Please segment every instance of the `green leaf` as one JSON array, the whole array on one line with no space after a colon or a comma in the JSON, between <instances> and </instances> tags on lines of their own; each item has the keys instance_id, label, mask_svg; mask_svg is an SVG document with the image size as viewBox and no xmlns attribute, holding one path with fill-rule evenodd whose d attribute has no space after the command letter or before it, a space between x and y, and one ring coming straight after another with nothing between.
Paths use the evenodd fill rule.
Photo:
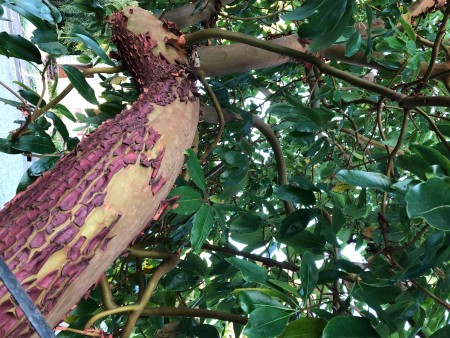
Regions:
<instances>
[{"instance_id":1,"label":"green leaf","mask_svg":"<svg viewBox=\"0 0 450 338\"><path fill-rule=\"evenodd\" d=\"M76 119L73 115L68 109L68 108L61 104L57 104L55 107L55 108L59 113L63 115L67 118L73 122L76 122Z\"/></svg>"},{"instance_id":2,"label":"green leaf","mask_svg":"<svg viewBox=\"0 0 450 338\"><path fill-rule=\"evenodd\" d=\"M39 101L40 97L37 93L31 90L18 90L19 94L26 100L34 105L37 105ZM41 108L42 107L46 104L45 100L42 100L39 107Z\"/></svg>"},{"instance_id":3,"label":"green leaf","mask_svg":"<svg viewBox=\"0 0 450 338\"><path fill-rule=\"evenodd\" d=\"M241 271L244 279L249 282L266 283L268 282L268 277L266 269L255 264L254 262L233 257L224 259Z\"/></svg>"},{"instance_id":4,"label":"green leaf","mask_svg":"<svg viewBox=\"0 0 450 338\"><path fill-rule=\"evenodd\" d=\"M279 241L294 248L298 253L303 253L309 251L319 254L323 253L324 249L324 246L326 242L324 237L312 233L306 230L304 230L293 235L289 237L278 238Z\"/></svg>"},{"instance_id":5,"label":"green leaf","mask_svg":"<svg viewBox=\"0 0 450 338\"><path fill-rule=\"evenodd\" d=\"M49 138L31 135L23 135L18 140L11 142L11 147L15 149L27 152L42 154L49 154L55 152L56 149L53 143Z\"/></svg>"},{"instance_id":6,"label":"green leaf","mask_svg":"<svg viewBox=\"0 0 450 338\"><path fill-rule=\"evenodd\" d=\"M40 176L46 171L48 171L54 167L61 157L56 156L48 156L50 157L45 157L38 160L32 164L22 176L20 181L16 189L16 193L23 191L31 184Z\"/></svg>"},{"instance_id":7,"label":"green leaf","mask_svg":"<svg viewBox=\"0 0 450 338\"><path fill-rule=\"evenodd\" d=\"M313 256L308 250L304 255L301 261L300 272L301 287L299 290L300 295L306 300L312 293L317 284L318 280L319 273Z\"/></svg>"},{"instance_id":8,"label":"green leaf","mask_svg":"<svg viewBox=\"0 0 450 338\"><path fill-rule=\"evenodd\" d=\"M335 269L325 269L320 271L319 270L317 284L320 284L333 283L339 279L343 277L348 276L348 274L342 271Z\"/></svg>"},{"instance_id":9,"label":"green leaf","mask_svg":"<svg viewBox=\"0 0 450 338\"><path fill-rule=\"evenodd\" d=\"M222 175L225 179L224 185L225 189L218 197L225 200L230 198L235 195L246 187L249 179L248 174L248 168L247 167L243 168L238 168L227 171Z\"/></svg>"},{"instance_id":10,"label":"green leaf","mask_svg":"<svg viewBox=\"0 0 450 338\"><path fill-rule=\"evenodd\" d=\"M296 21L302 20L312 15L326 0L305 0L301 6L286 14L281 16L282 19L286 21L287 20L292 20L290 21L298 20Z\"/></svg>"},{"instance_id":11,"label":"green leaf","mask_svg":"<svg viewBox=\"0 0 450 338\"><path fill-rule=\"evenodd\" d=\"M33 163L27 170L28 174L33 177L37 177L42 175L45 171L48 171L54 167L59 160L61 158L58 156L48 156L50 157L45 157L38 160L34 162Z\"/></svg>"},{"instance_id":12,"label":"green leaf","mask_svg":"<svg viewBox=\"0 0 450 338\"><path fill-rule=\"evenodd\" d=\"M94 91L87 82L83 74L79 70L72 66L68 65L63 65L61 66L67 75L74 88L78 91L80 95L90 103L95 105L99 105Z\"/></svg>"},{"instance_id":13,"label":"green leaf","mask_svg":"<svg viewBox=\"0 0 450 338\"><path fill-rule=\"evenodd\" d=\"M335 25L332 30L328 31L328 34L323 34L318 37L313 39L308 49L312 52L318 52L331 45L342 35L347 27L352 16L351 10L345 10L342 16L339 20Z\"/></svg>"},{"instance_id":14,"label":"green leaf","mask_svg":"<svg viewBox=\"0 0 450 338\"><path fill-rule=\"evenodd\" d=\"M361 301L364 300L363 296L366 296L377 301L378 304L381 305L387 304L394 301L396 297L398 297L402 293L401 289L397 286L392 285L379 287L370 285L363 283L358 283L353 290L353 294L355 298Z\"/></svg>"},{"instance_id":15,"label":"green leaf","mask_svg":"<svg viewBox=\"0 0 450 338\"><path fill-rule=\"evenodd\" d=\"M217 330L213 325L205 324L201 324L194 326L191 330L191 332L196 336L194 337L203 338L220 338L220 336Z\"/></svg>"},{"instance_id":16,"label":"green leaf","mask_svg":"<svg viewBox=\"0 0 450 338\"><path fill-rule=\"evenodd\" d=\"M60 21L55 21L54 14L50 8L40 0L16 0L12 1L6 0L4 5L6 6L27 18L28 19L29 14L42 20L47 21L51 24L54 25ZM55 9L59 13L52 5L54 11Z\"/></svg>"},{"instance_id":17,"label":"green leaf","mask_svg":"<svg viewBox=\"0 0 450 338\"><path fill-rule=\"evenodd\" d=\"M192 180L197 186L198 187L204 191L206 191L206 186L204 174L199 161L196 154L193 150L189 148L185 152L185 153L188 157L186 164L187 169L190 176Z\"/></svg>"},{"instance_id":18,"label":"green leaf","mask_svg":"<svg viewBox=\"0 0 450 338\"><path fill-rule=\"evenodd\" d=\"M426 182L413 186L406 195L407 213L410 218L418 217L423 219L433 227L445 231L450 231L450 184L442 179L436 178L432 178Z\"/></svg>"},{"instance_id":19,"label":"green leaf","mask_svg":"<svg viewBox=\"0 0 450 338\"><path fill-rule=\"evenodd\" d=\"M323 338L380 338L380 336L374 329L371 325L369 319L360 317L343 317L339 316L331 319L327 324L323 332Z\"/></svg>"},{"instance_id":20,"label":"green leaf","mask_svg":"<svg viewBox=\"0 0 450 338\"><path fill-rule=\"evenodd\" d=\"M53 120L54 125L55 129L59 132L65 143L67 141L69 137L69 133L66 126L60 118L52 112L48 112L47 111L46 116Z\"/></svg>"},{"instance_id":21,"label":"green leaf","mask_svg":"<svg viewBox=\"0 0 450 338\"><path fill-rule=\"evenodd\" d=\"M284 219L282 221L278 231L278 239L281 240L290 238L298 233L303 231L315 217L314 212L308 209L298 209L293 212Z\"/></svg>"},{"instance_id":22,"label":"green leaf","mask_svg":"<svg viewBox=\"0 0 450 338\"><path fill-rule=\"evenodd\" d=\"M448 338L450 335L450 325L446 325L438 330L432 334L429 338Z\"/></svg>"},{"instance_id":23,"label":"green leaf","mask_svg":"<svg viewBox=\"0 0 450 338\"><path fill-rule=\"evenodd\" d=\"M313 16L310 17L307 23L301 25L298 31L298 35L303 38L311 38L312 41L308 48L312 52L317 52L332 44L343 34L349 23L352 16L355 0L349 0L335 1L333 0L325 0L322 6L320 6Z\"/></svg>"},{"instance_id":24,"label":"green leaf","mask_svg":"<svg viewBox=\"0 0 450 338\"><path fill-rule=\"evenodd\" d=\"M298 203L302 205L313 205L317 202L314 193L309 190L305 190L294 186L286 185L282 185L274 188L274 193L281 198L280 199L294 203Z\"/></svg>"},{"instance_id":25,"label":"green leaf","mask_svg":"<svg viewBox=\"0 0 450 338\"><path fill-rule=\"evenodd\" d=\"M285 329L279 337L280 338L322 338L322 333L327 323L324 319L320 318L304 317L306 318L300 318L290 323Z\"/></svg>"},{"instance_id":26,"label":"green leaf","mask_svg":"<svg viewBox=\"0 0 450 338\"><path fill-rule=\"evenodd\" d=\"M258 308L265 307L270 307L277 308L282 307L282 304L277 300L266 293L258 290L244 290L239 291L238 295L237 300L243 311L248 314Z\"/></svg>"},{"instance_id":27,"label":"green leaf","mask_svg":"<svg viewBox=\"0 0 450 338\"><path fill-rule=\"evenodd\" d=\"M336 174L336 178L341 181L343 181L351 185L356 186L379 189L386 191L389 191L392 184L392 182L390 178L386 176L379 173L369 172L357 170L341 170Z\"/></svg>"},{"instance_id":28,"label":"green leaf","mask_svg":"<svg viewBox=\"0 0 450 338\"><path fill-rule=\"evenodd\" d=\"M20 151L14 150L11 146L11 141L6 139L0 138L0 152L2 152L8 154L16 154L20 153Z\"/></svg>"},{"instance_id":29,"label":"green leaf","mask_svg":"<svg viewBox=\"0 0 450 338\"><path fill-rule=\"evenodd\" d=\"M209 205L205 204L198 210L194 217L192 230L191 231L191 238L192 250L195 252L199 252L201 249L201 247L205 241L214 225L213 209Z\"/></svg>"},{"instance_id":30,"label":"green leaf","mask_svg":"<svg viewBox=\"0 0 450 338\"><path fill-rule=\"evenodd\" d=\"M450 159L446 157L441 153L437 150L427 146L419 144L410 145L410 150L416 154L417 154L427 162L430 166L435 165L439 165L446 170L450 177Z\"/></svg>"},{"instance_id":31,"label":"green leaf","mask_svg":"<svg viewBox=\"0 0 450 338\"><path fill-rule=\"evenodd\" d=\"M244 214L239 216L234 220L231 223L229 228L231 233L251 233L258 230L262 224L263 220L259 216L252 214L248 213L250 214Z\"/></svg>"},{"instance_id":32,"label":"green leaf","mask_svg":"<svg viewBox=\"0 0 450 338\"><path fill-rule=\"evenodd\" d=\"M64 55L68 54L67 48L58 41L58 36L53 30L45 29L37 29L33 31L33 35L31 38L31 42L38 45L41 50L49 54L54 55Z\"/></svg>"},{"instance_id":33,"label":"green leaf","mask_svg":"<svg viewBox=\"0 0 450 338\"><path fill-rule=\"evenodd\" d=\"M346 44L345 55L346 57L350 57L354 55L359 49L361 45L362 40L360 31L358 30L359 31L355 31L349 39Z\"/></svg>"},{"instance_id":34,"label":"green leaf","mask_svg":"<svg viewBox=\"0 0 450 338\"><path fill-rule=\"evenodd\" d=\"M173 210L174 213L184 215L189 215L197 211L203 204L203 199L199 192L192 188L188 186L182 186L174 189L170 192L169 197L180 196L177 202L178 207Z\"/></svg>"},{"instance_id":35,"label":"green leaf","mask_svg":"<svg viewBox=\"0 0 450 338\"><path fill-rule=\"evenodd\" d=\"M33 177L29 175L27 171L25 171L20 180L16 189L16 194L18 194L20 192L25 191L27 187L33 183L37 178L38 177Z\"/></svg>"},{"instance_id":36,"label":"green leaf","mask_svg":"<svg viewBox=\"0 0 450 338\"><path fill-rule=\"evenodd\" d=\"M166 289L176 291L182 291L187 290L193 287L197 286L200 280L193 272L179 269L171 271L164 276L162 280L162 284Z\"/></svg>"},{"instance_id":37,"label":"green leaf","mask_svg":"<svg viewBox=\"0 0 450 338\"><path fill-rule=\"evenodd\" d=\"M248 165L248 157L244 154L234 151L229 151L225 153L223 157L226 162L230 165L234 167L240 168L247 167Z\"/></svg>"},{"instance_id":38,"label":"green leaf","mask_svg":"<svg viewBox=\"0 0 450 338\"><path fill-rule=\"evenodd\" d=\"M72 33L73 34L98 56L107 64L113 66L115 66L114 62L110 59L97 42L94 37L87 32L80 26L74 26Z\"/></svg>"},{"instance_id":39,"label":"green leaf","mask_svg":"<svg viewBox=\"0 0 450 338\"><path fill-rule=\"evenodd\" d=\"M244 333L246 336L254 338L265 338L274 337L280 334L286 326L290 316L290 314L280 309L264 307L258 308L251 312L249 320L245 328Z\"/></svg>"},{"instance_id":40,"label":"green leaf","mask_svg":"<svg viewBox=\"0 0 450 338\"><path fill-rule=\"evenodd\" d=\"M11 35L5 32L0 32L0 53L8 57L13 57L40 64L42 64L41 55L39 49L33 44L29 41L18 35Z\"/></svg>"},{"instance_id":41,"label":"green leaf","mask_svg":"<svg viewBox=\"0 0 450 338\"><path fill-rule=\"evenodd\" d=\"M404 29L405 32L411 41L416 41L416 34L411 24L405 20L402 16L399 16L399 20L401 24Z\"/></svg>"}]
</instances>

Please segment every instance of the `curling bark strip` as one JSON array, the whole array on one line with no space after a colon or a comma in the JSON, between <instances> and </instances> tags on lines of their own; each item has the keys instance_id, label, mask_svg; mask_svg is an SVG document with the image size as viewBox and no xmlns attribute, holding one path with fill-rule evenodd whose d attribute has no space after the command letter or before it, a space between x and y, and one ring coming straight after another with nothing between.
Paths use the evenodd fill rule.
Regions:
<instances>
[{"instance_id":1,"label":"curling bark strip","mask_svg":"<svg viewBox=\"0 0 450 338\"><path fill-rule=\"evenodd\" d=\"M76 149L61 159L52 171L46 173L23 192L18 195L0 211L0 254L52 327L58 323L90 288L113 261L143 229L155 215L171 188L183 164L183 150L191 145L195 134L199 110L197 95L185 51L174 44L180 34L167 22L160 22L145 10L138 8L127 8L108 19L113 32L112 40L117 46L124 65L134 78L141 94L134 104L111 120L104 122L94 133L82 140ZM22 312L10 298L3 284L0 288L0 337L30 337L33 333Z\"/></svg>"}]
</instances>

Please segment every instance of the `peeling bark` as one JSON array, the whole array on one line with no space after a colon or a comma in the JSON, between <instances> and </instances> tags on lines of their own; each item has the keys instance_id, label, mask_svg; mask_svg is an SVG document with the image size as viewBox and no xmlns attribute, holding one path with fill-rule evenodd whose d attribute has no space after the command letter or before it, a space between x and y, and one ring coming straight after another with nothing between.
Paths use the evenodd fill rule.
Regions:
<instances>
[{"instance_id":1,"label":"peeling bark","mask_svg":"<svg viewBox=\"0 0 450 338\"><path fill-rule=\"evenodd\" d=\"M199 109L197 95L185 52L169 43L177 39L176 30L157 20L146 11L138 8L127 8L109 18L113 33L113 37L125 66L133 76L141 93L130 109L124 111L111 120L105 122L93 133L82 141L74 151L64 157L51 172L45 174L5 206L0 213L0 254L43 314L50 325L54 326L64 317L114 260L143 229L153 217L170 190L183 164L183 150L191 144L195 134ZM30 337L33 332L22 312L10 298L3 284L0 288L0 337Z\"/></svg>"}]
</instances>

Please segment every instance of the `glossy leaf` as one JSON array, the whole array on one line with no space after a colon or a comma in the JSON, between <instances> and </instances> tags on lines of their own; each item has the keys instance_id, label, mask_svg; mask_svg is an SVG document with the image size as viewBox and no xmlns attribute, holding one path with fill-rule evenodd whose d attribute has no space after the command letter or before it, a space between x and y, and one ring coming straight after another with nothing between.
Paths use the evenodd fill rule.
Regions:
<instances>
[{"instance_id":1,"label":"glossy leaf","mask_svg":"<svg viewBox=\"0 0 450 338\"><path fill-rule=\"evenodd\" d=\"M267 270L250 261L233 257L231 258L227 258L226 261L227 261L238 269L242 271L243 278L249 282L266 283L268 280Z\"/></svg>"},{"instance_id":2,"label":"glossy leaf","mask_svg":"<svg viewBox=\"0 0 450 338\"><path fill-rule=\"evenodd\" d=\"M423 219L433 227L441 230L448 231L450 230L450 225L449 221L450 217L450 185L448 182L438 178L433 178L425 182L421 183L411 188L406 195L407 209L408 217L413 218L417 217Z\"/></svg>"},{"instance_id":3,"label":"glossy leaf","mask_svg":"<svg viewBox=\"0 0 450 338\"><path fill-rule=\"evenodd\" d=\"M26 152L41 154L48 154L53 153L56 149L53 143L50 138L31 135L24 135L17 140L10 143L12 148Z\"/></svg>"},{"instance_id":4,"label":"glossy leaf","mask_svg":"<svg viewBox=\"0 0 450 338\"><path fill-rule=\"evenodd\" d=\"M384 175L379 173L369 172L357 170L341 170L336 174L336 178L349 184L355 186L370 188L380 189L385 191L389 190L392 184L391 179Z\"/></svg>"},{"instance_id":5,"label":"glossy leaf","mask_svg":"<svg viewBox=\"0 0 450 338\"><path fill-rule=\"evenodd\" d=\"M280 240L287 239L303 231L309 224L313 220L315 216L313 211L308 209L298 209L285 218L282 222L278 232L278 237Z\"/></svg>"},{"instance_id":6,"label":"glossy leaf","mask_svg":"<svg viewBox=\"0 0 450 338\"><path fill-rule=\"evenodd\" d=\"M300 267L300 273L301 287L299 290L300 295L306 300L312 293L318 282L319 274L315 261L314 257L308 250L303 256Z\"/></svg>"},{"instance_id":7,"label":"glossy leaf","mask_svg":"<svg viewBox=\"0 0 450 338\"><path fill-rule=\"evenodd\" d=\"M35 92L31 90L22 90L22 89L18 91L23 98L34 105L37 105L40 99L40 95L39 95ZM38 107L42 107L46 104L45 100L41 100L40 106Z\"/></svg>"},{"instance_id":8,"label":"glossy leaf","mask_svg":"<svg viewBox=\"0 0 450 338\"><path fill-rule=\"evenodd\" d=\"M347 42L346 46L345 55L345 56L349 57L354 55L359 49L361 45L362 40L360 30L356 30L352 35Z\"/></svg>"},{"instance_id":9,"label":"glossy leaf","mask_svg":"<svg viewBox=\"0 0 450 338\"><path fill-rule=\"evenodd\" d=\"M33 35L31 38L31 42L38 45L39 49L49 54L54 55L65 55L69 53L66 47L58 41L58 36L54 31L47 29L37 29L33 31Z\"/></svg>"},{"instance_id":10,"label":"glossy leaf","mask_svg":"<svg viewBox=\"0 0 450 338\"><path fill-rule=\"evenodd\" d=\"M265 338L274 337L281 333L285 327L288 321L290 314L280 309L273 308L267 307L261 307L263 308L258 308L252 312L251 312L249 320L245 328L244 332L248 337L261 338Z\"/></svg>"},{"instance_id":11,"label":"glossy leaf","mask_svg":"<svg viewBox=\"0 0 450 338\"><path fill-rule=\"evenodd\" d=\"M244 290L246 289L239 291L237 299L239 304L244 312L248 313L248 314L258 308L265 307L279 308L283 305L277 300L266 293L261 291L255 290Z\"/></svg>"},{"instance_id":12,"label":"glossy leaf","mask_svg":"<svg viewBox=\"0 0 450 338\"><path fill-rule=\"evenodd\" d=\"M186 149L185 154L189 156L186 162L186 166L189 174L192 180L197 186L198 187L204 191L206 190L206 186L204 174L200 164L198 160L197 155L192 149Z\"/></svg>"},{"instance_id":13,"label":"glossy leaf","mask_svg":"<svg viewBox=\"0 0 450 338\"><path fill-rule=\"evenodd\" d=\"M174 291L182 291L187 290L199 284L199 279L194 273L185 270L177 269L178 270L173 270L166 274L162 280L162 284L166 289Z\"/></svg>"},{"instance_id":14,"label":"glossy leaf","mask_svg":"<svg viewBox=\"0 0 450 338\"><path fill-rule=\"evenodd\" d=\"M113 66L115 66L114 62L110 59L97 42L93 36L86 32L83 28L79 26L75 26L73 30L72 29L72 34L73 34L81 41L98 56L107 64Z\"/></svg>"},{"instance_id":15,"label":"glossy leaf","mask_svg":"<svg viewBox=\"0 0 450 338\"><path fill-rule=\"evenodd\" d=\"M198 210L194 218L193 225L191 232L191 240L192 248L194 252L199 252L202 246L209 234L214 224L213 209L209 205L205 204Z\"/></svg>"},{"instance_id":16,"label":"glossy leaf","mask_svg":"<svg viewBox=\"0 0 450 338\"><path fill-rule=\"evenodd\" d=\"M46 116L53 120L54 125L55 129L59 132L64 141L67 142L69 137L69 133L66 126L60 118L60 117L51 112L47 112L46 115Z\"/></svg>"},{"instance_id":17,"label":"glossy leaf","mask_svg":"<svg viewBox=\"0 0 450 338\"><path fill-rule=\"evenodd\" d=\"M203 203L203 199L199 192L192 188L188 186L182 186L172 190L168 197L180 196L177 202L177 206L174 210L175 213L183 215L189 215L197 211L201 207Z\"/></svg>"},{"instance_id":18,"label":"glossy leaf","mask_svg":"<svg viewBox=\"0 0 450 338\"><path fill-rule=\"evenodd\" d=\"M416 33L413 28L411 24L405 20L401 15L399 18L399 20L404 30L407 35L412 41L416 41Z\"/></svg>"},{"instance_id":19,"label":"glossy leaf","mask_svg":"<svg viewBox=\"0 0 450 338\"><path fill-rule=\"evenodd\" d=\"M199 324L192 328L191 331L195 336L195 337L202 338L220 338L220 336L217 330L213 325L205 324Z\"/></svg>"},{"instance_id":20,"label":"glossy leaf","mask_svg":"<svg viewBox=\"0 0 450 338\"><path fill-rule=\"evenodd\" d=\"M33 44L29 41L18 35L11 35L5 32L0 32L0 53L8 57L13 57L37 63L42 65L41 55L39 49Z\"/></svg>"},{"instance_id":21,"label":"glossy leaf","mask_svg":"<svg viewBox=\"0 0 450 338\"><path fill-rule=\"evenodd\" d=\"M288 324L288 325L279 337L280 338L322 338L322 333L327 323L324 319L320 318L304 317L306 318L300 318Z\"/></svg>"},{"instance_id":22,"label":"glossy leaf","mask_svg":"<svg viewBox=\"0 0 450 338\"><path fill-rule=\"evenodd\" d=\"M429 338L445 338L449 337L450 333L450 325L447 325L441 328L437 331L432 334Z\"/></svg>"},{"instance_id":23,"label":"glossy leaf","mask_svg":"<svg viewBox=\"0 0 450 338\"><path fill-rule=\"evenodd\" d=\"M77 121L76 120L76 119L73 115L68 109L68 108L61 104L57 104L55 107L55 108L59 113L63 115L67 118L73 122Z\"/></svg>"},{"instance_id":24,"label":"glossy leaf","mask_svg":"<svg viewBox=\"0 0 450 338\"><path fill-rule=\"evenodd\" d=\"M42 175L45 171L48 171L54 167L61 157L57 156L48 156L50 157L45 157L40 159L36 161L28 168L27 173L31 176L37 177Z\"/></svg>"},{"instance_id":25,"label":"glossy leaf","mask_svg":"<svg viewBox=\"0 0 450 338\"><path fill-rule=\"evenodd\" d=\"M283 21L284 20L301 20L305 19L313 14L326 0L306 0L301 6L295 9L291 12L282 16Z\"/></svg>"},{"instance_id":26,"label":"glossy leaf","mask_svg":"<svg viewBox=\"0 0 450 338\"><path fill-rule=\"evenodd\" d=\"M250 233L258 230L262 224L262 220L261 217L248 213L250 214L244 214L239 216L234 220L231 222L230 227L230 232L235 233Z\"/></svg>"},{"instance_id":27,"label":"glossy leaf","mask_svg":"<svg viewBox=\"0 0 450 338\"><path fill-rule=\"evenodd\" d=\"M323 332L323 338L380 338L380 336L374 329L371 325L369 320L365 318L357 317L347 317L339 316L330 320L327 324Z\"/></svg>"},{"instance_id":28,"label":"glossy leaf","mask_svg":"<svg viewBox=\"0 0 450 338\"><path fill-rule=\"evenodd\" d=\"M34 23L33 16L54 25L61 21L61 15L57 9L53 6L48 6L40 0L16 0L12 1L10 0L6 0L5 5L15 11L21 14Z\"/></svg>"},{"instance_id":29,"label":"glossy leaf","mask_svg":"<svg viewBox=\"0 0 450 338\"><path fill-rule=\"evenodd\" d=\"M315 204L316 200L313 192L309 190L305 190L294 186L287 185L283 185L278 187L274 188L274 193L278 196L283 200L288 201L294 203L298 203L302 205L311 205Z\"/></svg>"},{"instance_id":30,"label":"glossy leaf","mask_svg":"<svg viewBox=\"0 0 450 338\"><path fill-rule=\"evenodd\" d=\"M89 103L97 105L98 103L95 93L91 86L87 82L82 72L72 66L68 65L62 65L61 68L66 72L67 76L72 84L82 97L88 101Z\"/></svg>"}]
</instances>

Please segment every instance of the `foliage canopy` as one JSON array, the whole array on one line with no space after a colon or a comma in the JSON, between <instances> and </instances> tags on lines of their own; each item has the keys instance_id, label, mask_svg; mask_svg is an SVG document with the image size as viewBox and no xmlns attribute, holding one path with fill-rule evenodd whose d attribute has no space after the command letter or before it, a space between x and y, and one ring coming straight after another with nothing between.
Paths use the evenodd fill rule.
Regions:
<instances>
[{"instance_id":1,"label":"foliage canopy","mask_svg":"<svg viewBox=\"0 0 450 338\"><path fill-rule=\"evenodd\" d=\"M107 277L65 320L70 329L82 330L93 315L98 315L93 333L119 335L128 320L127 312L104 316L98 314L106 308L132 305L141 300L155 270L165 264L155 252L178 252L182 260L163 275L130 336L135 337L157 336L166 323L176 322L179 336L202 337L245 336L252 337L442 337L450 335L449 314L450 274L448 260L450 253L450 120L450 41L445 34L450 5L431 1L344 0L254 1L216 1L215 13L183 29L189 43L190 32L194 42L206 39L201 34L209 31L203 52L220 44L233 52L213 62L217 76L199 71L202 117L196 143L186 153L186 165L169 197L180 196L176 203L147 228L130 249L130 254L119 258L106 272ZM33 62L44 74L50 61L43 62L43 52L55 57L79 49L79 61L95 66L100 63L114 66L110 30L104 18L132 2L159 15L172 17L174 8L186 6L187 1L109 1L83 0L50 2L37 0L2 1L0 11L10 7L36 27L31 40L1 32L0 54ZM50 85L51 102L46 103L37 92L21 83L18 92L21 101L0 100L30 113L19 130L0 142L0 151L12 154L43 154L23 176L18 192L54 166L60 155L75 148L78 139L71 137L62 117L82 122L88 132L118 113L135 100L138 94L133 81L117 73L100 75L104 92L95 94L80 71L69 65L63 68L80 96L99 107L79 114L55 101L58 95ZM247 37L257 37L264 49L273 40L292 36L300 38L289 62L270 63L252 70L228 74L227 65L244 56L233 45L233 39L248 44ZM200 0L191 5L187 16L212 10L210 1ZM232 35L224 37L208 29L216 27L245 34L243 38ZM213 106L219 104L226 122L222 129ZM65 329L57 337L78 337L77 333ZM208 153L218 134L221 141ZM83 13L81 21L72 13Z\"/></svg>"}]
</instances>

